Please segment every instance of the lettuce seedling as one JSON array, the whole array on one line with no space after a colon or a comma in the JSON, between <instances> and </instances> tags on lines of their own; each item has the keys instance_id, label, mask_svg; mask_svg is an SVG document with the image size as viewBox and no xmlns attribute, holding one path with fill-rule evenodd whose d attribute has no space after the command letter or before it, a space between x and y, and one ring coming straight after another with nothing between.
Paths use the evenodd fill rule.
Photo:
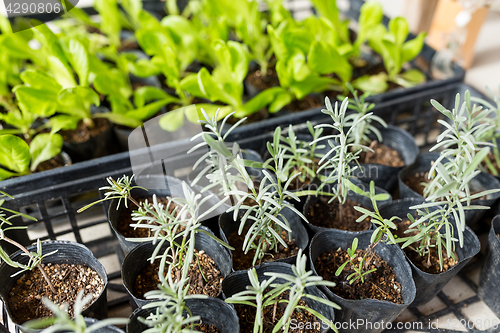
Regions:
<instances>
[{"instance_id":1,"label":"lettuce seedling","mask_svg":"<svg viewBox=\"0 0 500 333\"><path fill-rule=\"evenodd\" d=\"M4 135L0 135L0 180L4 180L13 177L25 175L35 171L42 162L49 160L60 154L63 144L63 140L61 135L56 133L40 133L33 138L29 145L22 139L14 135L8 134Z\"/></svg>"},{"instance_id":2,"label":"lettuce seedling","mask_svg":"<svg viewBox=\"0 0 500 333\"><path fill-rule=\"evenodd\" d=\"M364 76L372 85L376 80L381 89L386 90L388 86L387 81L393 82L407 88L417 85L425 81L425 75L419 70L415 68L402 72L403 65L418 56L423 47L424 43L425 33L421 33L414 39L406 41L409 34L409 29L407 20L401 17L397 17L390 20L388 30L382 23L372 28L373 30L368 39L370 47L382 57L388 75L380 75L370 77Z\"/></svg>"}]
</instances>

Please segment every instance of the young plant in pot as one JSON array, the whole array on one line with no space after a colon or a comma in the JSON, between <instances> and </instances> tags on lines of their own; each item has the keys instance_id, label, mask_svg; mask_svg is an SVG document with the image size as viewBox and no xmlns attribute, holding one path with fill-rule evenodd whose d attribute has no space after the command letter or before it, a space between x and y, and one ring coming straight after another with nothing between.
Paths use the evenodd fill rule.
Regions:
<instances>
[{"instance_id":1,"label":"young plant in pot","mask_svg":"<svg viewBox=\"0 0 500 333\"><path fill-rule=\"evenodd\" d=\"M184 198L170 198L166 207L171 203L175 203L174 211L169 211L153 197L153 204L144 203L132 216L135 223L131 226L148 229L151 237L135 239L137 241L145 243L134 249L125 257L122 268L124 285L139 306L145 304L144 294L151 290L155 290L161 281L161 276L167 268L175 283L187 278L188 294L201 294L215 297L220 295L220 284L222 280L231 270L231 259L228 252L223 248L227 245L217 238L208 230L201 226L201 221L224 202L221 201L203 212L204 205L211 197L195 193L183 182ZM144 259L149 257L149 265Z\"/></svg>"},{"instance_id":2,"label":"young plant in pot","mask_svg":"<svg viewBox=\"0 0 500 333\"><path fill-rule=\"evenodd\" d=\"M474 227L484 214L486 208L478 209L474 207L479 206L491 207L500 196L496 189L500 188L500 182L493 176L479 171L479 166L489 152L490 143L480 141L483 134L491 130L492 124L483 121L489 112L476 105L471 105L470 93L465 91L465 100L461 105L461 96L457 94L454 108L450 111L434 100L430 100L434 107L447 118L448 122L444 120L438 120L446 129L438 136L436 145L429 150L432 152L441 148L440 154L424 154L419 156L414 164L403 169L398 176L401 198L412 197L424 198L428 200L437 201L447 192L441 189L455 190L461 199L461 205L470 205L473 199L473 205L464 212L468 226ZM463 232L465 226L459 226Z\"/></svg>"},{"instance_id":3,"label":"young plant in pot","mask_svg":"<svg viewBox=\"0 0 500 333\"><path fill-rule=\"evenodd\" d=\"M335 228L353 231L369 230L371 226L368 220L358 224L356 221L360 215L352 208L360 203L370 209L371 202L358 194L349 190L349 185L355 182L357 186L366 186L352 177L354 171L358 169L357 161L362 151L371 149L355 142L349 143L348 139L362 121L372 115L368 113L361 117L354 119L350 128L346 131L348 99L344 100L339 108L338 102L332 107L330 100L326 97L325 102L327 109L321 111L332 118L334 124L321 124L316 126L322 128L331 128L335 133L322 138L328 141L331 149L319 162L320 167L317 172L319 176L311 186L308 192L309 196L303 210L304 214L310 222L307 226L311 233L315 233L326 228ZM390 200L390 196L385 191L377 189L377 193L386 193L386 195L378 196L379 200Z\"/></svg>"},{"instance_id":4,"label":"young plant in pot","mask_svg":"<svg viewBox=\"0 0 500 333\"><path fill-rule=\"evenodd\" d=\"M477 238L470 228L466 227L463 233L464 247L454 245L458 234L457 227L452 218L445 222L439 219L441 206L430 207L426 209L415 209L415 206L422 204L424 200L416 198L407 198L394 201L380 208L380 215L385 218L399 217L394 222L397 228L393 233L399 245L403 246L411 237L419 234L421 229L429 228L427 234L419 236L420 240L407 244L403 250L412 270L413 279L416 286L416 294L415 299L411 306L415 307L427 303L459 272L480 249L479 243ZM446 248L446 237L452 237L451 253L452 257L447 257ZM437 214L429 217L429 221L424 220L420 226L411 226L428 214ZM436 241L441 242L441 260L439 256L439 246ZM442 270L439 264L442 260ZM448 231L450 236L445 235Z\"/></svg>"},{"instance_id":5,"label":"young plant in pot","mask_svg":"<svg viewBox=\"0 0 500 333\"><path fill-rule=\"evenodd\" d=\"M195 148L207 146L212 150L201 157L196 164L203 162L210 156L207 167L202 169L195 181L205 176L211 183L203 188L201 192L214 188L219 188L219 193L228 198L233 206L229 207L219 218L219 224L221 239L236 249L232 252L234 269L246 269L263 260L285 259L296 254L299 248L306 248L308 241L307 233L300 222L302 215L291 203L285 202L286 198L299 199L288 188L297 174L290 177L283 169L285 149L280 143L280 132L276 130L273 142L268 142L268 148L271 158L264 163L241 159L239 155L239 145L235 143L228 144L224 141L229 132L222 136L216 124L217 114L211 118L205 113L206 121L200 121L210 131L200 134L204 141ZM254 177L249 174L247 167L265 167L262 171L262 178L257 183ZM224 118L221 129L232 114ZM242 119L230 129L230 131L245 120ZM267 169L279 176L276 180Z\"/></svg>"},{"instance_id":6,"label":"young plant in pot","mask_svg":"<svg viewBox=\"0 0 500 333\"><path fill-rule=\"evenodd\" d=\"M415 297L415 285L411 276L411 270L401 250L393 244L395 240L393 233L395 226L394 222L395 218L383 219L375 207L374 212L356 206L363 214L359 220L371 217L377 222L377 228L373 231L362 232L357 234L335 229L325 230L315 235L310 246L310 262L312 270L324 279L336 283L335 287L322 288L330 300L340 305L341 310L336 311L337 321L342 322L354 322L358 323L354 329L344 330L351 332L380 332L387 328L385 323L392 322L407 307L412 303ZM370 186L370 197L376 207L374 182ZM354 186L350 186L355 190L362 192Z\"/></svg>"},{"instance_id":7,"label":"young plant in pot","mask_svg":"<svg viewBox=\"0 0 500 333\"><path fill-rule=\"evenodd\" d=\"M418 148L412 136L405 131L397 127L390 125L388 126L380 117L369 113L375 106L375 104L366 102L366 98L370 96L370 93L365 93L359 96L357 91L349 84L346 85L353 96L349 101L348 109L352 112L346 116L346 127L353 127L348 136L347 141L356 145L350 149L359 150L358 146L367 146L372 150L364 151L360 154L358 161L360 165L356 173L356 177L360 180L368 184L371 180L375 180L375 185L385 190L390 191L397 185L397 174L403 167L414 163L418 153ZM340 100L345 97L339 96Z\"/></svg>"},{"instance_id":8,"label":"young plant in pot","mask_svg":"<svg viewBox=\"0 0 500 333\"><path fill-rule=\"evenodd\" d=\"M133 333L146 332L150 333L159 332L164 332L187 333L193 332L222 333L232 333L240 331L237 317L233 307L219 299L202 295L188 295L187 278L174 283L170 275L167 273L166 277L162 277L162 283L158 286L158 290L148 292L146 296L151 302L134 311L127 326L127 333Z\"/></svg>"},{"instance_id":9,"label":"young plant in pot","mask_svg":"<svg viewBox=\"0 0 500 333\"><path fill-rule=\"evenodd\" d=\"M298 329L306 331L325 332L331 329L336 330L334 322L334 314L333 309L340 309L338 305L328 300L318 288L320 286L335 286L333 282L326 281L314 275L306 269L307 257L299 250L296 263L292 265L283 263L266 263L245 271L237 271L223 281L223 290L227 303L234 304L240 320L241 329L246 332L262 333L267 332L290 332Z\"/></svg>"},{"instance_id":10,"label":"young plant in pot","mask_svg":"<svg viewBox=\"0 0 500 333\"><path fill-rule=\"evenodd\" d=\"M130 177L125 175L115 181L111 176L106 179L109 185L100 188L99 190L105 191L103 198L79 209L78 214L97 204L107 201L111 201L108 211L108 220L119 241L124 254L128 253L133 249L138 246L138 239L151 236L150 230L144 227L140 228L130 226L135 223L132 219L132 214L139 211L140 208L151 206L155 197L157 202L162 204L162 209L167 211L170 214L176 207L175 203L170 199L173 197L181 197L183 194L182 184L181 180L170 176L165 176L153 175L146 178L142 179L142 183L148 185L149 189L134 185L134 174Z\"/></svg>"},{"instance_id":11,"label":"young plant in pot","mask_svg":"<svg viewBox=\"0 0 500 333\"><path fill-rule=\"evenodd\" d=\"M74 312L73 316L68 315L69 303L57 304L45 297L42 297L43 304L52 312L53 316L48 318L31 320L23 325L24 331L33 332L43 332L41 333L58 332L89 333L93 332L102 333L123 333L123 331L112 325L124 325L128 323L128 318L109 318L99 321L90 318L86 318L81 314L84 308L92 298L91 294L83 297L83 290L81 289L78 294L74 304Z\"/></svg>"},{"instance_id":12,"label":"young plant in pot","mask_svg":"<svg viewBox=\"0 0 500 333\"><path fill-rule=\"evenodd\" d=\"M9 257L3 248L0 249L0 255L3 262L0 266L0 275L3 279L0 288L0 295L6 307L7 312L16 325L21 325L28 320L50 316L50 312L41 302L42 295L58 303L65 301L70 301L69 315L73 314L77 293L81 288L87 295L91 295L91 302L85 307L84 315L101 318L107 315L106 295L107 277L103 266L93 257L92 252L81 244L62 241L50 241L42 242L38 239L36 245L25 247L7 236L5 232L26 227L13 226L10 220L20 216L33 220L37 219L13 211L6 208L0 207L0 230L1 240L11 244L20 249Z\"/></svg>"}]
</instances>

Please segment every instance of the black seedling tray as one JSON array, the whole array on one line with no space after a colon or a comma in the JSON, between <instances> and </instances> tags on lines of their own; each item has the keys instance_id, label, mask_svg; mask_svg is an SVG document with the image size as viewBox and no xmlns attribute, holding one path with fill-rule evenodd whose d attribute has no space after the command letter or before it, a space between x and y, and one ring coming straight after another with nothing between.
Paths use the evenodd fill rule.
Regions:
<instances>
[{"instance_id":1,"label":"black seedling tray","mask_svg":"<svg viewBox=\"0 0 500 333\"><path fill-rule=\"evenodd\" d=\"M132 173L129 153L122 153L32 175L0 182L0 189L14 196L14 200L9 200L5 203L6 207L27 213L39 219L35 222L18 219L14 222L19 225L24 225L29 228L15 236L16 240L25 245L33 243L36 238L73 240L84 244L91 249L96 257L100 260L114 256L121 266L123 254L107 221L107 204L100 204L82 214L76 214L78 209L102 197L104 193L98 189L107 184L105 178L110 176L115 178ZM407 96L383 103L378 104L373 111L390 123L406 129L416 137L419 147L426 148L434 141L440 129L437 119L441 116L429 103L429 92L421 92L411 96ZM292 114L285 119L276 118L264 123L249 125L235 130L227 141L237 141L242 148L250 148L262 153L266 142L272 138L272 133L276 126L287 127L289 123L294 125L297 131L305 130L305 120L315 123L332 121L318 110L310 112L309 118L305 113ZM429 330L426 325L429 321L447 314L453 314L460 319L464 319L461 309L480 300L474 296L455 304L443 293L437 296L446 304L446 308L426 316L415 309L411 310L417 320L423 322L422 330L414 327L413 331L456 332L452 330ZM187 157L182 152L164 160L166 174L185 179L196 156ZM109 290L118 296L108 302L110 311L125 306L131 301L120 281L121 273L117 270L109 273ZM455 94L470 89L472 96L485 97L475 89L464 84L459 84L454 90L446 86L434 89L432 96L450 109L453 105ZM135 160L141 160L147 165L151 155L160 154L167 156L174 143L164 143L160 145L131 152ZM477 286L465 274L481 263L480 254L459 275L475 293ZM188 146L188 140L175 143L176 148ZM483 225L482 231L487 232L488 225ZM480 332L470 328L468 332ZM392 330L397 332L405 330Z\"/></svg>"}]
</instances>

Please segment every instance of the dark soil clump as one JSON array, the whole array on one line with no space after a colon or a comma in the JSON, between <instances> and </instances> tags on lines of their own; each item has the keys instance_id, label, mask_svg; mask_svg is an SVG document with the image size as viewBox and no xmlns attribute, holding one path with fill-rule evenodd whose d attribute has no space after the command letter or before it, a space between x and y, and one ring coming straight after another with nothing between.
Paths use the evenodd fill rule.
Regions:
<instances>
[{"instance_id":1,"label":"dark soil clump","mask_svg":"<svg viewBox=\"0 0 500 333\"><path fill-rule=\"evenodd\" d=\"M69 315L73 317L74 303L79 291L84 288L84 296L91 294L94 296L86 307L96 300L103 290L104 286L102 278L92 269L84 265L72 264L49 264L43 267L57 292L54 296L38 268L24 274L18 279L9 294L8 303L15 322L21 324L32 319L49 317L53 315L51 311L42 303L42 297L47 297L53 302L60 305L64 303L69 303Z\"/></svg>"},{"instance_id":2,"label":"dark soil clump","mask_svg":"<svg viewBox=\"0 0 500 333\"><path fill-rule=\"evenodd\" d=\"M359 279L352 284L348 282L347 277L355 272L350 264L346 266L339 276L335 276L336 271L344 262L348 261L349 257L347 251L340 249L327 251L317 258L314 264L317 272L321 276L326 280L332 281L338 284L334 287L327 287L335 294L346 299L374 299L392 302L398 304L403 304L400 284L397 280L394 272L387 262L378 255L374 253L369 253L366 258L366 270L377 268L375 271L364 276L364 283ZM366 250L358 250L355 251L358 258L362 258L366 255ZM360 262L355 257L354 262L356 265Z\"/></svg>"},{"instance_id":3,"label":"dark soil clump","mask_svg":"<svg viewBox=\"0 0 500 333\"><path fill-rule=\"evenodd\" d=\"M359 159L362 163L367 164L369 163L374 164L379 164L394 167L403 167L405 164L399 153L395 150L375 140L370 144L370 148L374 151L372 152L370 151L362 152Z\"/></svg>"},{"instance_id":4,"label":"dark soil clump","mask_svg":"<svg viewBox=\"0 0 500 333\"><path fill-rule=\"evenodd\" d=\"M235 250L232 251L233 257L233 262L234 270L244 270L254 266L253 261L255 253L255 250L249 250L247 254L244 253L243 248L244 239L246 234L247 228L245 228L241 236L237 231L232 232L228 237L228 242ZM282 229L281 236L282 238L289 247L285 248L280 244L278 247L278 252L267 252L260 263L268 261L274 261L291 257L297 254L299 250L296 244L295 239L289 240L287 232Z\"/></svg>"},{"instance_id":5,"label":"dark soil clump","mask_svg":"<svg viewBox=\"0 0 500 333\"><path fill-rule=\"evenodd\" d=\"M263 76L260 68L256 70L249 72L247 76L248 83L255 87L260 91L263 91L269 88L279 86L280 84L278 76L276 70L274 66L267 68L266 76Z\"/></svg>"},{"instance_id":6,"label":"dark soil clump","mask_svg":"<svg viewBox=\"0 0 500 333\"><path fill-rule=\"evenodd\" d=\"M343 212L342 213L342 219L339 221L339 204L337 199L330 203L327 203L331 198L323 196L319 196L317 201L310 208L309 212L306 212L309 223L318 227L331 228L350 231L360 231L369 230L371 225L370 219L368 218L360 222L356 222L357 219L363 214L354 209L355 206L359 206L359 204L349 199L342 205Z\"/></svg>"},{"instance_id":7,"label":"dark soil clump","mask_svg":"<svg viewBox=\"0 0 500 333\"><path fill-rule=\"evenodd\" d=\"M429 172L420 172L415 174L404 180L404 183L414 191L420 195L423 196L424 186L423 184L429 183L431 179L428 179Z\"/></svg>"},{"instance_id":8,"label":"dark soil clump","mask_svg":"<svg viewBox=\"0 0 500 333\"><path fill-rule=\"evenodd\" d=\"M61 131L60 133L63 137L64 141L71 143L80 143L85 142L95 137L109 129L111 125L108 119L102 118L93 118L94 125L92 128L90 127L82 121L79 122L75 130L69 130Z\"/></svg>"},{"instance_id":9,"label":"dark soil clump","mask_svg":"<svg viewBox=\"0 0 500 333\"><path fill-rule=\"evenodd\" d=\"M50 159L39 164L36 169L35 172L40 172L49 170L54 169L65 166L70 164L65 164L63 158L59 155Z\"/></svg>"},{"instance_id":10,"label":"dark soil clump","mask_svg":"<svg viewBox=\"0 0 500 333\"><path fill-rule=\"evenodd\" d=\"M269 333L273 332L274 327L284 314L287 304L284 302L279 302L275 305L270 305L263 309L263 333ZM306 333L320 332L321 325L322 323L312 314L307 311L302 310L300 311L295 310L292 315L292 321L294 318L296 323L304 323L304 328L299 328L297 324L297 329L293 329L290 331L297 332ZM253 332L256 313L256 308L248 305L235 304L235 309L239 318L240 328L240 332ZM279 296L279 300L288 299L288 291ZM298 306L307 306L303 300L300 300ZM278 332L284 332L281 328Z\"/></svg>"},{"instance_id":11,"label":"dark soil clump","mask_svg":"<svg viewBox=\"0 0 500 333\"><path fill-rule=\"evenodd\" d=\"M189 281L186 283L190 284L188 293L189 295L196 294L205 295L213 297L217 297L220 293L221 289L221 284L223 277L215 262L203 251L199 251L195 249L195 257L192 262L188 273ZM144 294L149 291L158 289L160 282L158 275L160 260L155 260L153 264L148 264L138 275L134 284L134 295L138 298L144 299ZM181 271L176 267L172 271L174 281L177 281L181 275ZM203 272L203 275L200 272L200 265ZM167 273L168 269L167 267L164 272ZM206 281L203 276L204 274Z\"/></svg>"}]
</instances>

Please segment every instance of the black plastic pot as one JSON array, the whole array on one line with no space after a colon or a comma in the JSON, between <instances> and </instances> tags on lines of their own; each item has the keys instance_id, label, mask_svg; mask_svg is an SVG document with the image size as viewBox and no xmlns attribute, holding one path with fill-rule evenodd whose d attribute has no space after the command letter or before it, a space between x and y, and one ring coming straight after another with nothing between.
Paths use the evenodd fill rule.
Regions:
<instances>
[{"instance_id":1,"label":"black plastic pot","mask_svg":"<svg viewBox=\"0 0 500 333\"><path fill-rule=\"evenodd\" d=\"M68 153L74 163L89 160L113 154L119 152L118 142L117 141L113 129L114 125L111 123L108 129L96 136L84 142L74 143L64 141L63 146L63 150ZM92 110L92 113L102 113L109 112L108 108L98 107Z\"/></svg>"},{"instance_id":2,"label":"black plastic pot","mask_svg":"<svg viewBox=\"0 0 500 333\"><path fill-rule=\"evenodd\" d=\"M439 157L439 153L426 153L418 155L414 163L402 169L398 175L398 181L400 196L402 198L424 198L405 184L405 181L416 173L429 171L432 163ZM500 188L500 181L492 175L482 172L469 183L471 191L481 191ZM469 210L465 211L466 224L473 229L477 228L479 223L487 210L481 209L476 210ZM476 200L472 201L473 204L482 206L493 207L495 203L500 197L500 192L489 194L486 200Z\"/></svg>"},{"instance_id":3,"label":"black plastic pot","mask_svg":"<svg viewBox=\"0 0 500 333\"><path fill-rule=\"evenodd\" d=\"M42 248L44 254L57 250L57 252L44 258L44 263L61 264L76 264L85 265L91 268L98 273L104 283L104 287L99 297L81 313L85 316L100 319L106 318L108 310L106 293L108 281L106 271L100 262L95 258L90 250L82 244L66 241L47 241L42 243ZM12 319L12 314L7 302L9 294L16 281L23 275L11 276L20 270L10 266L3 262L0 266L0 296L6 308L8 314ZM29 260L29 256L23 255L23 251L18 251L9 257L14 260L23 264L27 264ZM26 248L30 251L36 251L36 245L32 245ZM19 327L23 323L15 323Z\"/></svg>"},{"instance_id":4,"label":"black plastic pot","mask_svg":"<svg viewBox=\"0 0 500 333\"><path fill-rule=\"evenodd\" d=\"M392 322L400 313L412 303L415 297L415 285L411 277L411 270L401 249L396 245L390 245L381 243L374 248L374 252L381 256L383 260L386 260L393 269L396 276L397 280L401 285L401 290L404 303L400 304L372 299L354 300L345 299L331 292L329 288L325 287L321 287L322 291L326 294L328 298L339 305L342 309L335 311L337 322L343 323L357 323L361 321L372 326L356 325L347 329L343 328L339 332L381 332L384 328L383 323ZM373 231L367 231L357 234L340 230L331 229L323 231L315 235L311 242L309 255L311 268L316 275L318 275L314 266L314 263L321 254L329 250L341 248L345 250L350 247L354 238L358 238L358 249L366 249L370 243L370 238Z\"/></svg>"},{"instance_id":5,"label":"black plastic pot","mask_svg":"<svg viewBox=\"0 0 500 333\"><path fill-rule=\"evenodd\" d=\"M0 325L0 333L9 333L9 332L6 327L1 324Z\"/></svg>"},{"instance_id":6,"label":"black plastic pot","mask_svg":"<svg viewBox=\"0 0 500 333\"><path fill-rule=\"evenodd\" d=\"M241 270L233 273L223 280L222 287L224 297L226 298L230 297L239 292L246 290L248 286L252 286L248 277L248 270ZM255 267L259 282L261 282L269 279L269 277L263 274L269 272L293 275L292 265L287 263L275 262L267 262ZM333 323L335 318L334 310L333 308L312 299L304 297L303 300L309 307L326 317L329 321ZM306 288L306 293L317 297L326 299L326 297L320 289L314 286ZM331 332L326 324L321 323L321 332ZM286 282L284 279L278 278L273 283L281 284Z\"/></svg>"},{"instance_id":7,"label":"black plastic pot","mask_svg":"<svg viewBox=\"0 0 500 333\"><path fill-rule=\"evenodd\" d=\"M184 197L181 180L174 177L168 176L151 175L146 178L141 178L141 186L143 186L145 181L151 184L151 187L145 186L148 190L147 192L141 189L134 189L131 193L133 197L137 198L156 195L158 197L168 197L172 196L177 197ZM117 226L121 215L126 208L123 199L118 207L119 199L113 199L108 210L108 220L119 241L120 245L125 255L140 244L139 242L134 242L126 239L126 237L119 233ZM127 204L129 208L135 209L136 207L132 203L128 202ZM156 189L159 188L158 184L165 184L166 189Z\"/></svg>"},{"instance_id":8,"label":"black plastic pot","mask_svg":"<svg viewBox=\"0 0 500 333\"><path fill-rule=\"evenodd\" d=\"M348 194L347 199L353 201L357 203L361 206L372 210L373 208L372 203L370 199L366 197L349 190ZM321 198L317 196L308 196L305 204L303 209L303 213L305 217L309 220L311 209L316 203ZM313 225L312 223L304 223L306 228L311 236L315 234L324 230L330 230L332 229ZM369 191L369 185L362 182L354 178L350 178L351 182L362 189L364 191ZM316 190L320 183L317 178L310 187L311 190ZM378 206L379 208L388 203L391 202L392 198L388 200L378 202ZM388 192L380 188L375 187L375 191L377 194L384 193L388 194ZM326 186L321 191L332 193L333 188Z\"/></svg>"},{"instance_id":9,"label":"black plastic pot","mask_svg":"<svg viewBox=\"0 0 500 333\"><path fill-rule=\"evenodd\" d=\"M413 137L409 133L404 130L389 124L387 128L379 128L382 138L382 144L387 146L398 152L406 166L413 164L418 154L418 148ZM372 163L365 164L361 163L361 168L355 171L354 172L354 176L364 182L369 184L372 179L375 183L375 185L385 190L390 191L394 189L397 185L397 173L404 167L394 167ZM370 135L371 139L376 139L376 135Z\"/></svg>"},{"instance_id":10,"label":"black plastic pot","mask_svg":"<svg viewBox=\"0 0 500 333\"><path fill-rule=\"evenodd\" d=\"M309 243L309 238L307 232L305 228L301 222L301 218L297 215L289 208L284 208L281 213L286 217L292 231L292 238L294 238L298 247L304 250ZM240 220L238 216L237 222L233 220L233 212L221 214L219 220L219 230L221 238L227 244L231 245L228 241L228 237L232 232L237 231L240 225ZM296 255L288 258L280 259L275 261L280 262L294 263L296 260ZM250 225L250 220L245 224ZM232 252L231 257L232 259Z\"/></svg>"},{"instance_id":11,"label":"black plastic pot","mask_svg":"<svg viewBox=\"0 0 500 333\"><path fill-rule=\"evenodd\" d=\"M478 253L480 249L480 244L478 238L470 228L466 227L464 234L464 246L462 249L457 243L456 252L459 260L457 264L440 274L432 274L424 272L417 267L407 258L412 270L412 273L416 288L416 295L411 307L416 307L426 303L432 299L469 261L472 257ZM382 207L379 211L383 217L388 219L394 216L397 216L402 219L407 219L408 214L415 216L415 211L409 207L423 203L423 198L408 198L394 201ZM431 207L430 210L437 209ZM441 230L442 234L446 231ZM455 236L457 231L455 230Z\"/></svg>"},{"instance_id":12,"label":"black plastic pot","mask_svg":"<svg viewBox=\"0 0 500 333\"><path fill-rule=\"evenodd\" d=\"M498 286L500 279L500 241L497 235L500 234L500 215L497 215L492 221L491 227L488 235L488 239L486 249L486 256L481 270L478 289L478 295L489 307L497 316L500 316L500 290Z\"/></svg>"},{"instance_id":13,"label":"black plastic pot","mask_svg":"<svg viewBox=\"0 0 500 333\"><path fill-rule=\"evenodd\" d=\"M122 275L123 283L127 291L137 305L139 308L152 301L138 298L133 294L135 281L140 272L150 263L148 259L150 258L156 246L149 242L147 243L143 243L128 253L123 262L122 267ZM225 277L232 271L232 262L229 254L222 245L204 233L198 232L195 236L195 249L204 251L211 258L212 258L220 271L222 276ZM209 229L203 229L207 231Z\"/></svg>"},{"instance_id":14,"label":"black plastic pot","mask_svg":"<svg viewBox=\"0 0 500 333\"><path fill-rule=\"evenodd\" d=\"M203 323L214 326L222 333L239 333L239 324L237 315L233 307L220 299L209 297L201 299L187 299L185 303L191 312L193 316L200 316L202 324ZM137 333L142 332L149 328L149 327L138 320L139 317L145 318L150 314L155 312L156 308L143 309L138 308L132 314L126 328L126 333Z\"/></svg>"}]
</instances>

